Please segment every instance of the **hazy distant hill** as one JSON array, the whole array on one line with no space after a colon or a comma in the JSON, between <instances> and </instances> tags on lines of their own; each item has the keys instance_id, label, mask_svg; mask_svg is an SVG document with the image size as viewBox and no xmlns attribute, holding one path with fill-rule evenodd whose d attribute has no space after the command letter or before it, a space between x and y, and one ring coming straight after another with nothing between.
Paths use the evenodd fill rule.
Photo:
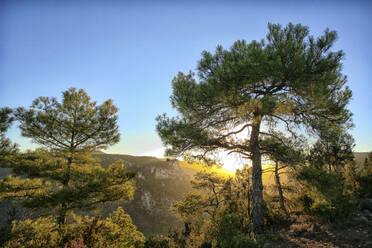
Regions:
<instances>
[{"instance_id":1,"label":"hazy distant hill","mask_svg":"<svg viewBox=\"0 0 372 248\"><path fill-rule=\"evenodd\" d=\"M141 157L126 155L107 154L100 152L93 155L102 161L102 165L106 167L117 160L124 160L129 171L136 172L136 189L133 200L125 203L113 204L106 204L100 208L103 218L116 209L118 205L123 206L126 212L130 214L135 224L139 229L147 235L155 233L167 233L171 227L176 227L180 225L177 219L171 214L169 208L174 201L182 199L183 195L191 190L191 186L190 181L193 175L196 171L190 168L180 166L178 162L170 162L152 157ZM3 202L0 206L0 223L4 222L9 206L9 202ZM9 174L10 170L6 168L0 168L0 176L2 177ZM22 212L21 216L24 216Z\"/></svg>"},{"instance_id":2,"label":"hazy distant hill","mask_svg":"<svg viewBox=\"0 0 372 248\"><path fill-rule=\"evenodd\" d=\"M367 157L369 152L354 152L354 158L356 162L359 166L362 166L363 165L365 160Z\"/></svg>"},{"instance_id":3,"label":"hazy distant hill","mask_svg":"<svg viewBox=\"0 0 372 248\"><path fill-rule=\"evenodd\" d=\"M126 155L104 154L95 154L94 156L102 160L103 166L107 166L117 160L124 160L128 170L137 173L136 182L136 189L133 201L120 204L131 216L135 224L140 230L146 234L159 233L164 233L168 232L170 227L177 227L180 223L171 213L169 208L174 201L182 199L183 195L191 190L191 186L190 181L196 170L180 166L178 162L169 162L153 157L142 157ZM105 206L105 212L108 213L115 209L118 206L112 204L109 206Z\"/></svg>"},{"instance_id":4,"label":"hazy distant hill","mask_svg":"<svg viewBox=\"0 0 372 248\"><path fill-rule=\"evenodd\" d=\"M192 165L186 165L183 163L167 161L153 157L143 156L136 156L112 154L107 154L100 152L93 155L100 159L105 167L117 160L124 160L128 170L137 173L136 182L136 189L133 200L129 202L116 204L107 204L101 207L103 216L105 217L120 205L124 207L125 211L130 214L135 224L141 231L147 235L155 233L167 233L169 228L181 225L171 213L169 209L171 205L174 201L182 199L184 194L192 190L190 181L198 169L193 169ZM4 220L5 214L9 204L3 202L0 206L0 223ZM358 164L363 164L365 158L368 153L355 153L355 158ZM270 173L264 175L264 180L265 184L274 179ZM0 177L6 176L9 172L9 169L0 168Z\"/></svg>"}]
</instances>

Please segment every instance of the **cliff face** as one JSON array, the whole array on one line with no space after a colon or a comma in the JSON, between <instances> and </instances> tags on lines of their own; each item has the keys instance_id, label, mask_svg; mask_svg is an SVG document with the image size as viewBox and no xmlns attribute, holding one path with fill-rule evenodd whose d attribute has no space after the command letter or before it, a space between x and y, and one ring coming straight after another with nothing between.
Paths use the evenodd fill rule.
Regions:
<instances>
[{"instance_id":1,"label":"cliff face","mask_svg":"<svg viewBox=\"0 0 372 248\"><path fill-rule=\"evenodd\" d=\"M354 159L358 166L361 167L365 164L364 163L365 160L368 156L369 152L354 152Z\"/></svg>"},{"instance_id":2,"label":"cliff face","mask_svg":"<svg viewBox=\"0 0 372 248\"><path fill-rule=\"evenodd\" d=\"M196 171L181 166L176 162L169 162L152 157L140 157L125 155L103 154L96 154L95 157L99 158L102 162L103 166L107 166L119 159L124 161L129 171L136 173L136 190L132 201L116 204L107 204L101 208L103 216L107 215L112 211L116 209L118 205L123 206L124 210L131 215L134 223L144 234L148 235L156 233L167 233L170 228L178 227L180 224L174 215L171 213L170 208L173 202L182 199L184 194L191 191L191 186L190 181L193 175Z\"/></svg>"},{"instance_id":3,"label":"cliff face","mask_svg":"<svg viewBox=\"0 0 372 248\"><path fill-rule=\"evenodd\" d=\"M166 234L170 228L178 227L181 223L177 219L171 212L170 208L173 202L182 199L184 194L192 190L190 182L196 171L192 169L180 166L178 162L170 162L152 157L141 157L126 155L122 155L98 153L93 155L100 159L103 167L107 167L116 160L123 160L129 171L136 173L136 190L132 201L101 205L100 208L102 217L106 217L119 206L122 206L127 213L131 215L133 222L138 228L142 232L146 235L159 233ZM10 201L0 202L0 226L4 223L7 217L7 212L15 205ZM27 218L38 214L25 209L19 209L19 214L17 218ZM5 168L0 168L0 177L7 176L11 170Z\"/></svg>"},{"instance_id":4,"label":"cliff face","mask_svg":"<svg viewBox=\"0 0 372 248\"><path fill-rule=\"evenodd\" d=\"M136 173L136 188L133 201L110 204L105 204L100 207L102 216L106 217L119 206L122 206L126 212L130 214L134 223L145 235L149 235L157 233L167 233L169 229L177 227L181 224L171 212L170 207L174 201L181 200L184 194L192 190L190 182L196 170L184 166L180 166L178 162L169 162L153 157L146 157L98 153L93 155L101 160L103 166L106 167L117 160L123 160L127 166L128 170ZM7 213L13 204L9 201L0 203L0 226L4 223L7 217ZM30 211L20 209L18 218L27 218L33 215L38 215L34 211L30 216ZM357 163L361 166L368 153L355 153ZM8 175L10 171L8 168L0 168L0 178Z\"/></svg>"}]
</instances>

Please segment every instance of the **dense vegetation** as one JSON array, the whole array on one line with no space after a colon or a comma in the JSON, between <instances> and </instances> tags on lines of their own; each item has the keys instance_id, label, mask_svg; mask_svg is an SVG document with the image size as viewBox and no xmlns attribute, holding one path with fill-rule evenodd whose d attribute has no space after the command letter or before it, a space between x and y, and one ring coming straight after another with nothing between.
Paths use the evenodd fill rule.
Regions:
<instances>
[{"instance_id":1,"label":"dense vegetation","mask_svg":"<svg viewBox=\"0 0 372 248\"><path fill-rule=\"evenodd\" d=\"M285 27L269 24L268 41L254 42L236 41L228 51L218 46L215 53L204 52L198 66L199 83L192 72L187 75L180 73L173 81L172 105L180 112L178 117L158 116L157 130L167 148L167 156L183 156L205 167L197 172L191 182L193 189L169 209L182 223L181 227L169 231L167 235L144 236L132 222L132 218L120 207L103 217L101 209L106 203L132 200L135 189L135 173L127 171L127 167L121 159L104 166L94 153L119 141L117 107L109 100L100 105L92 101L85 91L72 88L63 93L61 103L54 98L42 97L36 99L28 109L21 107L14 110L7 108L0 109L0 166L10 169L10 175L0 178L0 201L9 201L29 213L26 218L15 218L18 207L9 212L9 221L1 225L0 243L4 247L127 247L232 248L261 246L268 240L275 240L275 231L291 223L295 215L307 216L325 222L333 222L348 218L361 208L371 209L372 153L368 155L360 168L354 160L354 139L346 132L351 125L351 114L346 107L352 92L345 86L346 78L341 72L343 51L332 52L331 48L337 37L336 32L327 30L317 39L311 36L307 27L289 24ZM252 160L252 166L245 165L232 176L224 175L211 169L214 163L213 154L220 151L239 154L248 161ZM33 151L22 152L4 135L14 120L18 121L23 136L30 138L41 147ZM263 168L261 161L264 157L274 163ZM272 172L273 178L264 178ZM309 144L310 138L317 141Z\"/></svg>"}]
</instances>

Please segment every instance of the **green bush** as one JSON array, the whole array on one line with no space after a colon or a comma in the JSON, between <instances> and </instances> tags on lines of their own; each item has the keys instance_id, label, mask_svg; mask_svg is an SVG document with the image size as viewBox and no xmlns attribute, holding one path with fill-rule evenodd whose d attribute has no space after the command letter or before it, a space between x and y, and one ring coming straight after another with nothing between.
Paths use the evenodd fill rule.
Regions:
<instances>
[{"instance_id":1,"label":"green bush","mask_svg":"<svg viewBox=\"0 0 372 248\"><path fill-rule=\"evenodd\" d=\"M211 235L215 237L216 247L221 248L231 248L250 247L253 243L253 237L251 234L251 223L245 223L244 217L240 215L236 212L234 212L230 209L226 209L222 214L216 224L214 235Z\"/></svg>"},{"instance_id":2,"label":"green bush","mask_svg":"<svg viewBox=\"0 0 372 248\"><path fill-rule=\"evenodd\" d=\"M16 248L20 247L37 248L41 248L45 247L52 248L58 248L62 247L67 248L99 248L103 247L110 248L141 248L144 242L144 237L142 233L138 231L132 223L130 216L123 211L120 207L104 220L94 217L74 217L75 222L60 226L50 217L46 218L40 218L33 220L28 219L23 221L13 222L9 240L4 245L5 248Z\"/></svg>"},{"instance_id":3,"label":"green bush","mask_svg":"<svg viewBox=\"0 0 372 248\"><path fill-rule=\"evenodd\" d=\"M359 196L362 198L372 198L372 152L370 152L364 163L363 167L360 172L358 176L358 182L360 187L359 192Z\"/></svg>"},{"instance_id":4,"label":"green bush","mask_svg":"<svg viewBox=\"0 0 372 248\"><path fill-rule=\"evenodd\" d=\"M145 241L144 248L170 248L170 238L166 237L162 235L156 235L150 237Z\"/></svg>"},{"instance_id":5,"label":"green bush","mask_svg":"<svg viewBox=\"0 0 372 248\"><path fill-rule=\"evenodd\" d=\"M35 220L30 220L20 221L19 222L13 221L10 235L10 239L5 243L4 248L19 248L23 247L34 248L44 248L42 247L58 248L62 240L60 234L55 230L58 230L58 226L53 222L51 218L39 218Z\"/></svg>"},{"instance_id":6,"label":"green bush","mask_svg":"<svg viewBox=\"0 0 372 248\"><path fill-rule=\"evenodd\" d=\"M252 239L251 235L241 233L241 234L236 235L233 237L231 247L234 248L244 248L257 247L256 242Z\"/></svg>"},{"instance_id":7,"label":"green bush","mask_svg":"<svg viewBox=\"0 0 372 248\"><path fill-rule=\"evenodd\" d=\"M273 202L265 202L264 207L265 226L267 227L280 226L284 224L288 223L288 219L286 215L284 214L282 210L275 207L274 206Z\"/></svg>"},{"instance_id":8,"label":"green bush","mask_svg":"<svg viewBox=\"0 0 372 248\"><path fill-rule=\"evenodd\" d=\"M357 203L352 194L347 193L345 179L341 173L335 172L329 173L328 171L310 166L301 168L297 173L297 178L304 187L298 200L305 212L311 215L319 217L325 220L332 221L349 217L357 207Z\"/></svg>"}]
</instances>

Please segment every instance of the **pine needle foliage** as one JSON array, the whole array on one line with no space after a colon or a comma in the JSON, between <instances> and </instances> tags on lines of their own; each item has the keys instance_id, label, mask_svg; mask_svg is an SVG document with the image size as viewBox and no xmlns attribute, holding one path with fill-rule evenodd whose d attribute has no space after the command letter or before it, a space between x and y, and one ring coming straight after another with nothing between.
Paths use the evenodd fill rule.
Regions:
<instances>
[{"instance_id":1,"label":"pine needle foliage","mask_svg":"<svg viewBox=\"0 0 372 248\"><path fill-rule=\"evenodd\" d=\"M133 197L134 188L132 180L135 174L127 172L126 167L122 161L115 162L106 169L101 166L98 160L92 157L91 153L99 149L105 148L118 142L120 137L117 122L117 108L110 99L99 105L91 100L85 91L81 89L70 88L62 93L62 99L60 103L56 98L40 97L35 100L29 109L20 106L15 112L15 117L19 122L23 137L30 137L33 142L41 146L40 149L19 154L11 161L11 175L0 180L0 199L17 199L27 208L39 210L44 215L54 216L58 224L66 224L68 220L67 216L77 210L92 210L102 203L129 199Z\"/></svg>"},{"instance_id":2,"label":"pine needle foliage","mask_svg":"<svg viewBox=\"0 0 372 248\"><path fill-rule=\"evenodd\" d=\"M288 135L297 136L299 130L306 130L310 133L320 135L330 129L338 129L342 126L350 124L351 113L346 107L351 97L351 90L346 86L347 78L341 72L344 55L343 51L331 51L337 37L337 33L328 29L318 38L313 37L306 26L290 23L284 27L274 24L269 24L266 40L247 42L239 39L228 50L218 45L214 53L204 51L197 67L197 75L191 71L186 74L179 72L172 82L173 88L171 103L180 115L171 119L166 114L158 116L157 130L163 142L168 147L166 154L172 156L177 156L187 153L200 154L206 156L214 152L223 150L229 153L238 153L242 156L252 160L253 170L252 176L253 200L252 218L255 234L262 233L264 222L263 211L261 154L260 143L261 137L268 136L281 140L275 132L278 128L283 129Z\"/></svg>"}]
</instances>

